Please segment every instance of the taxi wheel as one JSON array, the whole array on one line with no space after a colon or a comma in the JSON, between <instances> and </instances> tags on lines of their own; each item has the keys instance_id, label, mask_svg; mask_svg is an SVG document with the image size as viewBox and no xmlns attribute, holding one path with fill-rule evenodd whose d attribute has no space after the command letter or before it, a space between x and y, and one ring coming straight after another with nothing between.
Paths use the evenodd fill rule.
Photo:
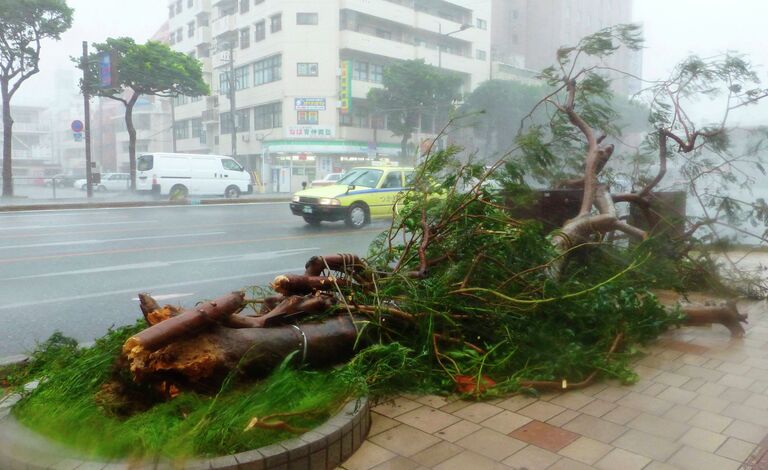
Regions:
<instances>
[{"instance_id":1,"label":"taxi wheel","mask_svg":"<svg viewBox=\"0 0 768 470\"><path fill-rule=\"evenodd\" d=\"M353 203L350 207L345 220L346 225L350 227L355 229L359 229L366 225L368 221L368 210L366 205L362 203Z\"/></svg>"},{"instance_id":2,"label":"taxi wheel","mask_svg":"<svg viewBox=\"0 0 768 470\"><path fill-rule=\"evenodd\" d=\"M311 216L304 215L303 218L306 223L312 226L318 226L321 224L321 220L318 218Z\"/></svg>"}]
</instances>

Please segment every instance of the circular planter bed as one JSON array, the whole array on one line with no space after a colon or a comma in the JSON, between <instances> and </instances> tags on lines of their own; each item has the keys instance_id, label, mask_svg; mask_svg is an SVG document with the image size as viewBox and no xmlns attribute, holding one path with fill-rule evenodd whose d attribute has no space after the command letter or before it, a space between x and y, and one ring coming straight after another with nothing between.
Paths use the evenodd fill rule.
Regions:
<instances>
[{"instance_id":1,"label":"circular planter bed","mask_svg":"<svg viewBox=\"0 0 768 470\"><path fill-rule=\"evenodd\" d=\"M85 469L127 469L138 470L183 468L188 469L212 469L265 470L283 468L315 470L322 469L334 469L353 454L365 440L370 428L370 406L367 397L348 402L340 411L319 427L293 438L279 443L237 454L199 460L173 461L130 461L102 462L79 459L72 451L33 432L18 423L9 412L20 397L16 394L0 399L0 469L64 470Z\"/></svg>"}]
</instances>

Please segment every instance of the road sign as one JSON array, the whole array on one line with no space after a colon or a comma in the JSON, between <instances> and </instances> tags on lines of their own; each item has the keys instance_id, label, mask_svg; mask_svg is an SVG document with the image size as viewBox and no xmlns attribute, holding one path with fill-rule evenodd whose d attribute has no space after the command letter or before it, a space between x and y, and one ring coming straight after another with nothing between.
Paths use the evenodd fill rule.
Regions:
<instances>
[{"instance_id":1,"label":"road sign","mask_svg":"<svg viewBox=\"0 0 768 470\"><path fill-rule=\"evenodd\" d=\"M73 135L74 141L77 142L82 142L83 140L83 133L81 132L74 132Z\"/></svg>"},{"instance_id":2,"label":"road sign","mask_svg":"<svg viewBox=\"0 0 768 470\"><path fill-rule=\"evenodd\" d=\"M78 120L74 120L71 124L71 130L75 133L81 133L84 129L84 125L82 121Z\"/></svg>"}]
</instances>

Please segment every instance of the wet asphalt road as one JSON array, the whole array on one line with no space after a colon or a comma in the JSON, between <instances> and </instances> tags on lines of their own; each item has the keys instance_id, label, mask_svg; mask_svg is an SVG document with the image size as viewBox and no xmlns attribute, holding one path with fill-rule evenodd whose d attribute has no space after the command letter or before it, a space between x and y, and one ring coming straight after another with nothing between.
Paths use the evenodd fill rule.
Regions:
<instances>
[{"instance_id":1,"label":"wet asphalt road","mask_svg":"<svg viewBox=\"0 0 768 470\"><path fill-rule=\"evenodd\" d=\"M218 206L198 206L17 212L0 215L0 358L29 351L57 329L84 343L104 334L109 327L130 324L140 315L137 292L149 292L161 302L191 306L198 300L211 298L251 285L265 285L279 273L300 272L311 255L344 252L365 253L371 240L388 226L388 221L377 222L359 231L347 229L342 223L325 223L318 227L310 227L297 217L290 215L287 203L258 203Z\"/></svg>"}]
</instances>

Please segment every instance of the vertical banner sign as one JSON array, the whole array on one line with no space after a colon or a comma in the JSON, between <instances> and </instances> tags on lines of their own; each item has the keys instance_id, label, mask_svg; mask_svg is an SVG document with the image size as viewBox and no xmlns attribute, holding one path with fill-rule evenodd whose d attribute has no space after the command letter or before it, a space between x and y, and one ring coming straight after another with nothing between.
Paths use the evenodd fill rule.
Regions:
<instances>
[{"instance_id":1,"label":"vertical banner sign","mask_svg":"<svg viewBox=\"0 0 768 470\"><path fill-rule=\"evenodd\" d=\"M352 62L349 60L345 60L341 62L340 85L340 89L339 96L341 104L341 113L345 115L351 113L352 103Z\"/></svg>"},{"instance_id":2,"label":"vertical banner sign","mask_svg":"<svg viewBox=\"0 0 768 470\"><path fill-rule=\"evenodd\" d=\"M115 54L109 51L103 52L98 55L99 79L99 88L106 89L117 88L117 79L115 59Z\"/></svg>"}]
</instances>

